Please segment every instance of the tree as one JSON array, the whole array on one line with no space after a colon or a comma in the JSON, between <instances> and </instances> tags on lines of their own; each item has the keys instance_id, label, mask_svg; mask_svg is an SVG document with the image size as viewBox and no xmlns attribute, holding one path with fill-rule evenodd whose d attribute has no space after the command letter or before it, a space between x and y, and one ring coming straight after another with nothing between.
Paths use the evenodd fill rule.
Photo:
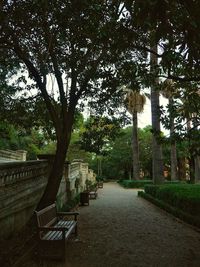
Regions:
<instances>
[{"instance_id":1,"label":"tree","mask_svg":"<svg viewBox=\"0 0 200 267\"><path fill-rule=\"evenodd\" d=\"M163 72L157 75L162 76L166 78L172 79L183 82L184 81L200 81L200 78L198 68L200 57L200 36L199 29L200 25L198 12L200 8L200 1L190 1L185 0L181 1L176 0L168 1L150 0L144 1L137 0L135 1L126 0L124 2L131 15L131 26L134 31L133 35L138 33L136 31L137 26L140 30L140 35L139 39L144 41L142 48L139 41L138 44L138 49L142 49L148 51L150 51L159 57ZM150 47L151 40L154 40L160 47L159 51L153 51Z\"/></svg>"},{"instance_id":2,"label":"tree","mask_svg":"<svg viewBox=\"0 0 200 267\"><path fill-rule=\"evenodd\" d=\"M159 184L164 182L163 169L162 148L162 146L160 140L160 133L161 135L160 126L160 117L159 92L158 88L159 90L158 82L159 84L158 78L156 78L155 72L157 71L157 67L158 63L156 55L151 53L151 71L153 74L153 78L151 88L151 104L152 124L152 130L153 136L152 134L153 143L152 148L153 168L152 166L153 174L153 180L155 184ZM153 51L157 52L157 45L152 48Z\"/></svg>"},{"instance_id":3,"label":"tree","mask_svg":"<svg viewBox=\"0 0 200 267\"><path fill-rule=\"evenodd\" d=\"M97 174L101 176L102 176L102 156L106 155L110 148L110 143L115 139L119 132L120 126L118 120L113 118L111 119L107 117L99 116L90 116L86 122L85 123L85 128L82 133L81 136L80 145L81 143L81 148L89 152L95 153L98 159L98 167Z\"/></svg>"},{"instance_id":4,"label":"tree","mask_svg":"<svg viewBox=\"0 0 200 267\"><path fill-rule=\"evenodd\" d=\"M169 116L170 126L169 124L170 130L171 148L170 158L171 158L170 162L171 170L171 180L177 180L177 154L176 149L175 130L174 120L175 120L173 109L174 102L173 97L174 92L175 94L175 86L172 80L165 80L163 84L163 88L162 93L167 99L168 97L169 105Z\"/></svg>"},{"instance_id":5,"label":"tree","mask_svg":"<svg viewBox=\"0 0 200 267\"><path fill-rule=\"evenodd\" d=\"M149 126L144 127L143 129L139 129L139 144L140 156L141 168L144 173L144 177L151 179L152 179L152 157L152 126L149 125Z\"/></svg>"},{"instance_id":6,"label":"tree","mask_svg":"<svg viewBox=\"0 0 200 267\"><path fill-rule=\"evenodd\" d=\"M96 79L98 70L103 69L105 65L115 57L114 49L110 54L110 50L113 46L113 40L110 38L113 27L118 23L119 15L119 3L96 1L92 5L87 1L76 2L56 1L51 2L47 1L33 1L11 1L3 3L1 7L0 48L6 51L13 52L20 63L21 68L28 71L29 76L38 90L38 96L42 97L44 101L54 127L57 142L56 153L54 161L46 189L38 207L41 208L55 201L56 196L62 175L62 171L66 155L70 140L75 111L78 102L81 97L85 97L89 95L94 97L96 92L92 90L92 86L91 81ZM55 81L52 90L49 90L49 83L51 79ZM26 22L28 17L29 23Z\"/></svg>"},{"instance_id":7,"label":"tree","mask_svg":"<svg viewBox=\"0 0 200 267\"><path fill-rule=\"evenodd\" d=\"M127 127L125 128L121 128L118 135L115 140L110 143L110 149L107 154L107 155L103 157L102 161L104 166L104 177L111 179L131 179L133 168L133 158L131 145L132 139L132 127ZM152 139L151 126L148 126L142 129L138 129L140 157L140 165L143 172L145 178L152 179ZM97 168L94 161L91 162L93 170Z\"/></svg>"},{"instance_id":8,"label":"tree","mask_svg":"<svg viewBox=\"0 0 200 267\"><path fill-rule=\"evenodd\" d=\"M126 127L128 128L120 129L119 134L116 138L115 140L110 143L110 149L105 157L103 157L104 170L104 174L107 178L114 179L131 179L132 169L133 165L131 144L132 136L132 127Z\"/></svg>"},{"instance_id":9,"label":"tree","mask_svg":"<svg viewBox=\"0 0 200 267\"><path fill-rule=\"evenodd\" d=\"M133 163L133 178L134 180L138 180L140 176L139 156L138 134L138 113L141 113L143 110L146 100L145 96L141 94L136 91L133 91L129 89L128 91L127 89L127 94L126 96L125 103L129 112L131 113L132 117L133 126L132 131L132 143Z\"/></svg>"}]
</instances>

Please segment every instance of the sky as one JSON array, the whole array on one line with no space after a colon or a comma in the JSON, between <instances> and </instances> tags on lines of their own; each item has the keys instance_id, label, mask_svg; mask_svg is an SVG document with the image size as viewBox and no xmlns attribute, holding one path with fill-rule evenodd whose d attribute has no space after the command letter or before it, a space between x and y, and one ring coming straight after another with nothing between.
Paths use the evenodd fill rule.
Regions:
<instances>
[{"instance_id":1,"label":"sky","mask_svg":"<svg viewBox=\"0 0 200 267\"><path fill-rule=\"evenodd\" d=\"M144 111L142 113L138 114L138 126L139 128L143 128L148 125L151 125L151 104L149 98L148 100L147 98L146 103L144 107ZM165 106L168 104L168 100L162 96L160 96L160 105ZM161 130L166 134L168 133L167 129L166 131L161 125Z\"/></svg>"}]
</instances>

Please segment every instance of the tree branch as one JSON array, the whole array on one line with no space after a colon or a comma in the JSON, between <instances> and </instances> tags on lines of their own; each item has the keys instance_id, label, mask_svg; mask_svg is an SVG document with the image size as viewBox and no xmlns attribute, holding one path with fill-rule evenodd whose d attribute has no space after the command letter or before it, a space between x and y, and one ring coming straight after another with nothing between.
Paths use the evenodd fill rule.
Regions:
<instances>
[{"instance_id":1,"label":"tree branch","mask_svg":"<svg viewBox=\"0 0 200 267\"><path fill-rule=\"evenodd\" d=\"M199 82L200 80L200 76L192 77L180 77L173 75L170 74L166 75L159 75L158 77L162 78L171 79L176 81L185 82L193 82L191 81L195 82Z\"/></svg>"},{"instance_id":2,"label":"tree branch","mask_svg":"<svg viewBox=\"0 0 200 267\"><path fill-rule=\"evenodd\" d=\"M43 82L39 73L33 64L25 55L25 54L17 44L16 43L13 45L13 49L14 51L17 55L24 63L31 74L34 78L38 87L40 90L45 101L47 108L49 111L53 122L56 129L59 130L60 126L59 127L58 117L54 107L52 104L49 96L46 89L46 85L45 80Z\"/></svg>"}]
</instances>

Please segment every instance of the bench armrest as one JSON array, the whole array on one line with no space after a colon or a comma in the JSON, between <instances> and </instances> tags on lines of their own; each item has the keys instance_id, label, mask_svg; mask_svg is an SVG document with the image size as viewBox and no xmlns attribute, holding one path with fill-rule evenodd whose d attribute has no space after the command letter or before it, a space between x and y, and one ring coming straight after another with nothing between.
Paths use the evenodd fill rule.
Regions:
<instances>
[{"instance_id":1,"label":"bench armrest","mask_svg":"<svg viewBox=\"0 0 200 267\"><path fill-rule=\"evenodd\" d=\"M77 219L78 214L79 216L79 212L57 212L57 216L60 217L64 217L68 215L68 216L73 215L74 215L76 221Z\"/></svg>"}]
</instances>

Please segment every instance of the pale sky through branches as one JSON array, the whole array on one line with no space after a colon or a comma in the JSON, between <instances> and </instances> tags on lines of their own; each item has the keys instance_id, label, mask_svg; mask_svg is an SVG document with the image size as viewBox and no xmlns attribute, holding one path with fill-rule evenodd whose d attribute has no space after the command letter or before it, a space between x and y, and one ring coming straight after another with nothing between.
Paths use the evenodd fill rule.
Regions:
<instances>
[{"instance_id":1,"label":"pale sky through branches","mask_svg":"<svg viewBox=\"0 0 200 267\"><path fill-rule=\"evenodd\" d=\"M149 99L146 99L146 103L144 107L144 111L142 113L138 114L138 126L139 128L143 128L148 125L151 125L151 104ZM161 95L160 98L160 105L165 107L168 103L168 100ZM168 134L168 131L162 127L162 124L161 126L161 130L166 134Z\"/></svg>"}]
</instances>

